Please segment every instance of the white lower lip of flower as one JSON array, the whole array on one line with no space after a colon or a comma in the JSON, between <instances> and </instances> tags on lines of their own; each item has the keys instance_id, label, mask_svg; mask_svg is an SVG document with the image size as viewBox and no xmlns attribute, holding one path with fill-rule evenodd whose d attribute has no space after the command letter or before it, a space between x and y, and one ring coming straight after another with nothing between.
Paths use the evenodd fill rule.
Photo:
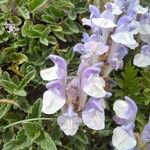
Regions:
<instances>
[{"instance_id":1,"label":"white lower lip of flower","mask_svg":"<svg viewBox=\"0 0 150 150\"><path fill-rule=\"evenodd\" d=\"M129 109L129 107L126 101L120 100L116 100L113 106L113 109L118 117L124 119L126 119L126 115Z\"/></svg>"},{"instance_id":2,"label":"white lower lip of flower","mask_svg":"<svg viewBox=\"0 0 150 150\"><path fill-rule=\"evenodd\" d=\"M63 114L57 118L57 122L61 129L65 134L69 136L69 135L72 136L75 134L76 134L77 131L82 121L80 117L79 117L77 113L72 113L70 117L67 113L65 113Z\"/></svg>"},{"instance_id":3,"label":"white lower lip of flower","mask_svg":"<svg viewBox=\"0 0 150 150\"><path fill-rule=\"evenodd\" d=\"M105 128L105 119L104 112L101 112L97 110L91 112L85 111L83 111L82 114L82 119L85 125L86 125L90 128L94 130L100 130Z\"/></svg>"},{"instance_id":4,"label":"white lower lip of flower","mask_svg":"<svg viewBox=\"0 0 150 150\"><path fill-rule=\"evenodd\" d=\"M140 28L139 32L142 34L150 34L150 25L148 24L144 24L146 25L141 25Z\"/></svg>"},{"instance_id":5,"label":"white lower lip of flower","mask_svg":"<svg viewBox=\"0 0 150 150\"><path fill-rule=\"evenodd\" d=\"M54 67L48 68L40 71L40 74L43 80L48 81L52 81L53 80L58 79L57 71L55 70L57 70L55 66Z\"/></svg>"},{"instance_id":6,"label":"white lower lip of flower","mask_svg":"<svg viewBox=\"0 0 150 150\"><path fill-rule=\"evenodd\" d=\"M88 84L87 82L87 85L83 87L83 91L88 94L88 95L96 98L100 98L105 96L106 95L106 91L104 90L105 82L102 77L96 76L97 77L93 77L89 82Z\"/></svg>"},{"instance_id":7,"label":"white lower lip of flower","mask_svg":"<svg viewBox=\"0 0 150 150\"><path fill-rule=\"evenodd\" d=\"M144 14L148 11L148 7L145 7L145 8L140 5L138 5L137 9L138 7L137 13L140 14Z\"/></svg>"},{"instance_id":8,"label":"white lower lip of flower","mask_svg":"<svg viewBox=\"0 0 150 150\"><path fill-rule=\"evenodd\" d=\"M100 27L103 28L113 28L117 26L114 22L108 19L104 18L93 18L92 21L95 25Z\"/></svg>"},{"instance_id":9,"label":"white lower lip of flower","mask_svg":"<svg viewBox=\"0 0 150 150\"><path fill-rule=\"evenodd\" d=\"M127 46L128 47L132 49L138 46L138 44L135 40L133 36L133 34L131 34L128 32L119 32L117 33L116 33L112 35L111 34L111 38L112 38L114 42L119 43L120 43Z\"/></svg>"},{"instance_id":10,"label":"white lower lip of flower","mask_svg":"<svg viewBox=\"0 0 150 150\"><path fill-rule=\"evenodd\" d=\"M136 54L134 57L133 64L139 67L146 67L150 65L150 57L142 55L143 54Z\"/></svg>"},{"instance_id":11,"label":"white lower lip of flower","mask_svg":"<svg viewBox=\"0 0 150 150\"><path fill-rule=\"evenodd\" d=\"M136 140L133 133L129 131L128 132L126 131L121 127L116 127L118 128L115 128L113 132L112 143L114 147L118 150L127 150L135 147L136 145Z\"/></svg>"},{"instance_id":12,"label":"white lower lip of flower","mask_svg":"<svg viewBox=\"0 0 150 150\"><path fill-rule=\"evenodd\" d=\"M65 105L66 100L61 97L57 95L52 91L51 90L47 90L43 95L43 99L42 112L44 112L46 114L53 114L58 111L62 106L63 108L64 103Z\"/></svg>"}]
</instances>

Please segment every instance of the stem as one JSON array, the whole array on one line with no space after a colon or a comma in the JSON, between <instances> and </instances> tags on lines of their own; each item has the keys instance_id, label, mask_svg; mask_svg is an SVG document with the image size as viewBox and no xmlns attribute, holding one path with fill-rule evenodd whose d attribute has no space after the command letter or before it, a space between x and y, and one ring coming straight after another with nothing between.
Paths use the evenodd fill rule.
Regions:
<instances>
[{"instance_id":1,"label":"stem","mask_svg":"<svg viewBox=\"0 0 150 150\"><path fill-rule=\"evenodd\" d=\"M27 119L16 122L10 124L4 127L3 129L6 129L10 127L14 126L18 124L31 122L32 121L45 120L54 120L56 118L33 118L31 119Z\"/></svg>"},{"instance_id":2,"label":"stem","mask_svg":"<svg viewBox=\"0 0 150 150\"><path fill-rule=\"evenodd\" d=\"M0 99L0 103L11 104L16 105L14 106L20 107L18 103L13 100L4 99Z\"/></svg>"}]
</instances>

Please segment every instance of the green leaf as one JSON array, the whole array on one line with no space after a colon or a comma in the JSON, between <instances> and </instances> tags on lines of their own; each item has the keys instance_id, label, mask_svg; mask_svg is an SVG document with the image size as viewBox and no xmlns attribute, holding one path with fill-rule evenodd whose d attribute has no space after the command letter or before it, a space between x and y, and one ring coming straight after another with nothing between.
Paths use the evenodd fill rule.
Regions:
<instances>
[{"instance_id":1,"label":"green leaf","mask_svg":"<svg viewBox=\"0 0 150 150\"><path fill-rule=\"evenodd\" d=\"M54 32L54 35L59 39L65 42L67 41L65 38L63 33L61 32Z\"/></svg>"},{"instance_id":2,"label":"green leaf","mask_svg":"<svg viewBox=\"0 0 150 150\"><path fill-rule=\"evenodd\" d=\"M7 2L9 0L0 0L0 4L3 4Z\"/></svg>"},{"instance_id":3,"label":"green leaf","mask_svg":"<svg viewBox=\"0 0 150 150\"><path fill-rule=\"evenodd\" d=\"M11 53L9 57L11 61L19 65L20 64L21 64L27 61L28 60L27 56L20 52L19 53L13 52L15 53Z\"/></svg>"},{"instance_id":4,"label":"green leaf","mask_svg":"<svg viewBox=\"0 0 150 150\"><path fill-rule=\"evenodd\" d=\"M17 89L17 85L11 81L9 81L4 79L0 79L0 86L2 86L8 93L13 94L14 94L15 90Z\"/></svg>"},{"instance_id":5,"label":"green leaf","mask_svg":"<svg viewBox=\"0 0 150 150\"><path fill-rule=\"evenodd\" d=\"M62 5L61 3L62 7L67 8L75 8L75 6L73 5L74 4L68 1L64 1L66 0L62 1Z\"/></svg>"},{"instance_id":6,"label":"green leaf","mask_svg":"<svg viewBox=\"0 0 150 150\"><path fill-rule=\"evenodd\" d=\"M21 96L24 97L27 95L26 91L22 90L24 89L20 89L16 91L15 90L15 95Z\"/></svg>"},{"instance_id":7,"label":"green leaf","mask_svg":"<svg viewBox=\"0 0 150 150\"><path fill-rule=\"evenodd\" d=\"M67 18L65 21L65 23L69 28L72 32L77 33L79 33L79 30L75 23L75 21L74 23L71 19Z\"/></svg>"},{"instance_id":8,"label":"green leaf","mask_svg":"<svg viewBox=\"0 0 150 150\"><path fill-rule=\"evenodd\" d=\"M55 25L50 25L51 30L57 32L61 32L63 30L61 26Z\"/></svg>"},{"instance_id":9,"label":"green leaf","mask_svg":"<svg viewBox=\"0 0 150 150\"><path fill-rule=\"evenodd\" d=\"M40 33L39 32L32 29L26 29L26 36L30 38L34 38L32 39L40 37Z\"/></svg>"},{"instance_id":10,"label":"green leaf","mask_svg":"<svg viewBox=\"0 0 150 150\"><path fill-rule=\"evenodd\" d=\"M3 142L6 143L10 141L13 137L14 136L14 132L12 130L8 130L4 132L2 136L3 136Z\"/></svg>"},{"instance_id":11,"label":"green leaf","mask_svg":"<svg viewBox=\"0 0 150 150\"><path fill-rule=\"evenodd\" d=\"M10 104L0 104L0 119L10 110L11 106Z\"/></svg>"},{"instance_id":12,"label":"green leaf","mask_svg":"<svg viewBox=\"0 0 150 150\"><path fill-rule=\"evenodd\" d=\"M22 16L26 19L30 19L30 13L26 7L24 6L18 8L21 15Z\"/></svg>"},{"instance_id":13,"label":"green leaf","mask_svg":"<svg viewBox=\"0 0 150 150\"><path fill-rule=\"evenodd\" d=\"M54 46L57 42L57 41L55 37L51 35L52 36L48 36L48 39L49 43L53 44Z\"/></svg>"},{"instance_id":14,"label":"green leaf","mask_svg":"<svg viewBox=\"0 0 150 150\"><path fill-rule=\"evenodd\" d=\"M27 43L28 42L24 39L19 39L18 41L13 43L12 47L15 48L22 47L26 45Z\"/></svg>"},{"instance_id":15,"label":"green leaf","mask_svg":"<svg viewBox=\"0 0 150 150\"><path fill-rule=\"evenodd\" d=\"M47 38L44 38L40 37L40 42L45 45L48 46L49 42Z\"/></svg>"},{"instance_id":16,"label":"green leaf","mask_svg":"<svg viewBox=\"0 0 150 150\"><path fill-rule=\"evenodd\" d=\"M24 125L25 134L30 138L31 142L32 142L41 135L41 127L38 123L34 122L35 123L28 123Z\"/></svg>"},{"instance_id":17,"label":"green leaf","mask_svg":"<svg viewBox=\"0 0 150 150\"><path fill-rule=\"evenodd\" d=\"M48 0L31 0L33 1L29 2L28 6L31 12L32 10L32 12L43 6L47 1Z\"/></svg>"},{"instance_id":18,"label":"green leaf","mask_svg":"<svg viewBox=\"0 0 150 150\"><path fill-rule=\"evenodd\" d=\"M11 17L12 20L15 25L18 26L22 23L21 19L18 17L15 16Z\"/></svg>"},{"instance_id":19,"label":"green leaf","mask_svg":"<svg viewBox=\"0 0 150 150\"><path fill-rule=\"evenodd\" d=\"M45 150L57 150L57 149L54 143L49 135L45 132L44 131L38 139L37 139L36 143L42 147L40 148L43 148Z\"/></svg>"},{"instance_id":20,"label":"green leaf","mask_svg":"<svg viewBox=\"0 0 150 150\"><path fill-rule=\"evenodd\" d=\"M84 134L86 133L81 130L79 131L78 132L74 137L74 138L79 140L81 142L85 144L88 144L88 138L86 134Z\"/></svg>"},{"instance_id":21,"label":"green leaf","mask_svg":"<svg viewBox=\"0 0 150 150\"><path fill-rule=\"evenodd\" d=\"M25 37L27 36L27 31L28 33L29 29L31 29L33 24L31 21L25 21L23 26L22 27L22 36Z\"/></svg>"},{"instance_id":22,"label":"green leaf","mask_svg":"<svg viewBox=\"0 0 150 150\"><path fill-rule=\"evenodd\" d=\"M21 114L13 112L8 112L5 116L5 118L8 122L9 124L20 120L21 118Z\"/></svg>"},{"instance_id":23,"label":"green leaf","mask_svg":"<svg viewBox=\"0 0 150 150\"><path fill-rule=\"evenodd\" d=\"M34 79L36 75L36 71L34 67L30 66L28 66L27 70L28 68L28 72L27 73L18 86L18 89L22 89L28 85L30 81Z\"/></svg>"},{"instance_id":24,"label":"green leaf","mask_svg":"<svg viewBox=\"0 0 150 150\"><path fill-rule=\"evenodd\" d=\"M41 98L37 100L36 100L30 109L28 113L27 119L36 118L40 118L41 116L42 100Z\"/></svg>"},{"instance_id":25,"label":"green leaf","mask_svg":"<svg viewBox=\"0 0 150 150\"><path fill-rule=\"evenodd\" d=\"M44 33L43 32L46 28L47 27L41 24L37 24L33 26L32 29L33 30L39 33L40 34Z\"/></svg>"},{"instance_id":26,"label":"green leaf","mask_svg":"<svg viewBox=\"0 0 150 150\"><path fill-rule=\"evenodd\" d=\"M124 72L121 73L121 74L123 77L123 85L124 95L127 95L131 97L132 98L137 98L139 94L140 89L141 89L139 85L140 80L137 76L137 74L138 70L136 69L135 68L135 67L131 65L131 62L128 62L125 67Z\"/></svg>"},{"instance_id":27,"label":"green leaf","mask_svg":"<svg viewBox=\"0 0 150 150\"><path fill-rule=\"evenodd\" d=\"M19 150L24 149L30 146L31 145L31 141L28 139L27 138L25 134L24 130L20 130L17 134L16 138L14 138L8 142L4 144L4 146L3 150Z\"/></svg>"},{"instance_id":28,"label":"green leaf","mask_svg":"<svg viewBox=\"0 0 150 150\"><path fill-rule=\"evenodd\" d=\"M56 19L57 18L64 17L65 14L63 10L62 11L62 7L60 10L57 6L51 5L49 5L49 6L45 11L46 14Z\"/></svg>"},{"instance_id":29,"label":"green leaf","mask_svg":"<svg viewBox=\"0 0 150 150\"><path fill-rule=\"evenodd\" d=\"M72 9L70 9L68 16L71 20L75 20L77 16L76 11Z\"/></svg>"},{"instance_id":30,"label":"green leaf","mask_svg":"<svg viewBox=\"0 0 150 150\"><path fill-rule=\"evenodd\" d=\"M49 23L53 23L54 22L54 18L52 16L43 14L41 17L44 22Z\"/></svg>"},{"instance_id":31,"label":"green leaf","mask_svg":"<svg viewBox=\"0 0 150 150\"><path fill-rule=\"evenodd\" d=\"M113 129L105 129L103 130L102 130L98 132L101 137L107 137L111 135L112 135L112 133Z\"/></svg>"}]
</instances>

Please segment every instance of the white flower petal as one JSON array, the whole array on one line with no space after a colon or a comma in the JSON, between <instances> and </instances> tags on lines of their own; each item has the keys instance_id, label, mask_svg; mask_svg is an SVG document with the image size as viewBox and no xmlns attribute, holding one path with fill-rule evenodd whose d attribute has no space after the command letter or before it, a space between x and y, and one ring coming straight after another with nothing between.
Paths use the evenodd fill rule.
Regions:
<instances>
[{"instance_id":1,"label":"white flower petal","mask_svg":"<svg viewBox=\"0 0 150 150\"><path fill-rule=\"evenodd\" d=\"M41 76L43 80L47 81L51 81L57 79L58 79L58 76L55 65L54 67L48 68L40 71L40 76Z\"/></svg>"},{"instance_id":2,"label":"white flower petal","mask_svg":"<svg viewBox=\"0 0 150 150\"><path fill-rule=\"evenodd\" d=\"M57 118L57 122L63 132L67 135L74 136L72 135L76 134L77 131L82 121L80 117L79 117L77 113L73 113L70 117L66 112L65 114L63 114Z\"/></svg>"},{"instance_id":3,"label":"white flower petal","mask_svg":"<svg viewBox=\"0 0 150 150\"><path fill-rule=\"evenodd\" d=\"M96 98L100 98L105 96L106 95L106 91L104 90L105 82L103 78L98 76L95 76L97 77L93 77L83 88L83 91L88 94L88 95Z\"/></svg>"},{"instance_id":4,"label":"white flower petal","mask_svg":"<svg viewBox=\"0 0 150 150\"><path fill-rule=\"evenodd\" d=\"M139 67L146 67L150 65L150 57L142 55L143 54L136 54L134 57L133 64Z\"/></svg>"},{"instance_id":5,"label":"white flower petal","mask_svg":"<svg viewBox=\"0 0 150 150\"><path fill-rule=\"evenodd\" d=\"M145 25L141 25L140 28L139 33L140 31L140 33L145 35L146 34L150 34L150 25L148 24L143 24Z\"/></svg>"},{"instance_id":6,"label":"white flower petal","mask_svg":"<svg viewBox=\"0 0 150 150\"><path fill-rule=\"evenodd\" d=\"M132 24L135 24L133 25L137 27L135 29L130 32L134 35L138 34L140 27L140 23L137 21L134 20L133 19Z\"/></svg>"},{"instance_id":7,"label":"white flower petal","mask_svg":"<svg viewBox=\"0 0 150 150\"><path fill-rule=\"evenodd\" d=\"M82 21L83 25L86 25L91 26L91 20L89 19L83 18Z\"/></svg>"},{"instance_id":8,"label":"white flower petal","mask_svg":"<svg viewBox=\"0 0 150 150\"><path fill-rule=\"evenodd\" d=\"M133 133L129 131L130 132L128 132L121 127L116 127L118 128L115 128L113 132L112 143L115 148L119 150L127 150L135 147L136 145L136 140Z\"/></svg>"},{"instance_id":9,"label":"white flower petal","mask_svg":"<svg viewBox=\"0 0 150 150\"><path fill-rule=\"evenodd\" d=\"M103 112L96 110L92 111L83 111L82 114L82 119L85 125L86 125L90 128L94 130L100 130L105 128L105 121L104 110Z\"/></svg>"},{"instance_id":10,"label":"white flower petal","mask_svg":"<svg viewBox=\"0 0 150 150\"><path fill-rule=\"evenodd\" d=\"M64 103L65 105L66 100L61 97L57 95L52 91L50 90L46 90L48 91L44 92L43 96L43 100L42 111L43 112L46 114L53 114L58 111L62 106L63 108Z\"/></svg>"},{"instance_id":11,"label":"white flower petal","mask_svg":"<svg viewBox=\"0 0 150 150\"><path fill-rule=\"evenodd\" d=\"M103 28L113 28L117 26L113 21L105 18L93 18L92 21L95 25L100 27Z\"/></svg>"},{"instance_id":12,"label":"white flower petal","mask_svg":"<svg viewBox=\"0 0 150 150\"><path fill-rule=\"evenodd\" d=\"M126 119L126 115L129 109L129 107L126 101L120 100L116 100L113 106L113 109L118 117L124 119Z\"/></svg>"},{"instance_id":13,"label":"white flower petal","mask_svg":"<svg viewBox=\"0 0 150 150\"><path fill-rule=\"evenodd\" d=\"M140 5L138 5L137 9L138 7L137 13L140 14L144 14L148 11L148 7L145 8Z\"/></svg>"},{"instance_id":14,"label":"white flower petal","mask_svg":"<svg viewBox=\"0 0 150 150\"><path fill-rule=\"evenodd\" d=\"M141 40L146 43L150 43L150 34L141 34Z\"/></svg>"},{"instance_id":15,"label":"white flower petal","mask_svg":"<svg viewBox=\"0 0 150 150\"><path fill-rule=\"evenodd\" d=\"M127 46L127 47L132 48L138 45L138 44L135 40L133 36L133 34L131 34L128 32L118 32L116 33L112 35L111 34L111 38L112 38L114 42L119 43L120 43Z\"/></svg>"},{"instance_id":16,"label":"white flower petal","mask_svg":"<svg viewBox=\"0 0 150 150\"><path fill-rule=\"evenodd\" d=\"M112 13L115 15L119 15L123 13L120 7L114 3L111 3L112 9Z\"/></svg>"}]
</instances>

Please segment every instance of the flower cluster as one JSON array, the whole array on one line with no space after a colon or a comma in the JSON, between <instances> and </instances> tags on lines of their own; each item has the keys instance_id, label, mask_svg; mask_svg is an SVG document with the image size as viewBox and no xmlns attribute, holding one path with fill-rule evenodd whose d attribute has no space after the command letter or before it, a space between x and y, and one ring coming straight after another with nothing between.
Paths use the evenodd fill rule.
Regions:
<instances>
[{"instance_id":1,"label":"flower cluster","mask_svg":"<svg viewBox=\"0 0 150 150\"><path fill-rule=\"evenodd\" d=\"M105 121L104 113L105 105L104 98L112 95L104 90L105 82L103 78L99 76L101 64L99 63L95 64L91 66L86 62L81 63L79 67L77 75L70 81L68 81L67 72L67 65L66 61L62 58L58 56L54 55L49 55L50 59L54 62L54 66L43 70L42 69L40 73L43 80L49 81L46 86L47 90L43 95L43 102L42 111L46 114L52 114L61 109L62 111L61 115L57 119L58 124L63 131L67 135L74 135L77 131L82 121L86 125L91 129L100 130L104 128L104 119ZM90 97L87 103L86 103L89 95Z\"/></svg>"},{"instance_id":2,"label":"flower cluster","mask_svg":"<svg viewBox=\"0 0 150 150\"><path fill-rule=\"evenodd\" d=\"M75 45L73 50L81 54L81 62L78 68L77 74L70 80L67 73L67 62L61 57L54 55L50 55L49 58L54 62L54 66L40 71L42 79L48 81L46 86L47 90L43 95L43 102L42 111L46 114L53 114L61 108L61 113L57 119L57 123L66 135L74 135L82 122L88 127L95 130L100 130L105 128L105 114L104 110L106 107L105 102L105 98L110 97L111 93L107 90L105 81L113 69L115 70L122 69L124 57L128 54L129 49L132 51L141 45L135 39L139 34L142 41L142 45L140 54L136 54L133 61L134 64L140 67L145 67L150 65L150 13L147 7L143 8L139 3L139 0L114 0L114 3L107 3L105 6L106 9L102 12L94 5L89 5L90 17L82 19L83 25L89 26L92 32L91 34L83 33L82 42ZM115 128L113 132L112 143L115 148L119 150L126 150L134 148L137 143L134 134L135 120L138 109L134 101L125 95L125 100L117 100L114 104L113 108L116 114L114 118L115 121L119 126ZM149 142L149 132L147 135L146 132L150 127L149 123L144 129L141 138L141 143L147 143L147 138Z\"/></svg>"}]
</instances>

